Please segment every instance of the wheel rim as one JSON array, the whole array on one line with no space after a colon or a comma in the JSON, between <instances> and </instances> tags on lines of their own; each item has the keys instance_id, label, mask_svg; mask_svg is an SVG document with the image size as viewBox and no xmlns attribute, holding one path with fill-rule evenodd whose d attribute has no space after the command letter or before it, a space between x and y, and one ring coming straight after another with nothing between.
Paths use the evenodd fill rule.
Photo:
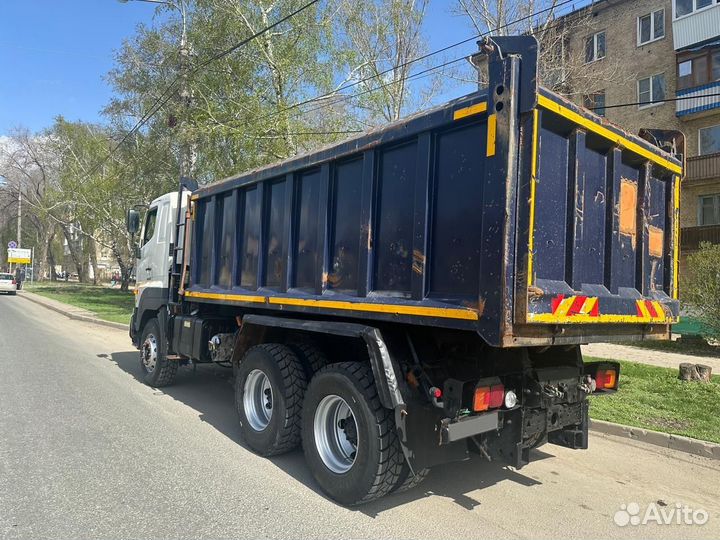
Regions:
<instances>
[{"instance_id":1,"label":"wheel rim","mask_svg":"<svg viewBox=\"0 0 720 540\"><path fill-rule=\"evenodd\" d=\"M142 364L148 373L152 373L155 369L158 357L158 346L156 337L152 334L148 334L143 343L141 355Z\"/></svg>"},{"instance_id":2,"label":"wheel rim","mask_svg":"<svg viewBox=\"0 0 720 540\"><path fill-rule=\"evenodd\" d=\"M342 474L351 469L356 459L359 437L356 420L352 410L343 398L336 395L329 395L322 399L317 408L314 417L314 434L316 447L323 462L333 473Z\"/></svg>"},{"instance_id":3,"label":"wheel rim","mask_svg":"<svg viewBox=\"0 0 720 540\"><path fill-rule=\"evenodd\" d=\"M255 431L263 431L268 425L272 416L273 408L273 397L272 388L268 377L260 370L254 370L249 373L244 386L243 403L245 414L250 425Z\"/></svg>"}]
</instances>

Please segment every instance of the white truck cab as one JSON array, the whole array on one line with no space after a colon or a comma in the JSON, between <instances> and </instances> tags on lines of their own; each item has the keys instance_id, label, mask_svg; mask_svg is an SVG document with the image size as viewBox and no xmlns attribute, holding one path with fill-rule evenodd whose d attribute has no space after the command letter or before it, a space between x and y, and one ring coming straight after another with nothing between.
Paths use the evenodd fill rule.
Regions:
<instances>
[{"instance_id":1,"label":"white truck cab","mask_svg":"<svg viewBox=\"0 0 720 540\"><path fill-rule=\"evenodd\" d=\"M135 313L131 322L131 335L139 334L142 330L145 321L136 319L137 314L157 313L168 303L170 273L172 268L173 250L175 243L176 226L178 217L178 192L171 192L158 197L151 202L146 212L138 240L138 256L136 263ZM190 192L183 191L180 213L181 223L184 219ZM178 242L181 247L184 241L184 228L181 226ZM183 256L179 252L178 257Z\"/></svg>"},{"instance_id":2,"label":"white truck cab","mask_svg":"<svg viewBox=\"0 0 720 540\"><path fill-rule=\"evenodd\" d=\"M169 250L173 238L177 213L177 193L167 193L155 199L150 205L146 213L140 237L139 245L140 249L136 269L136 279L138 292L147 287L157 287L167 289L169 272L172 260L172 255Z\"/></svg>"}]
</instances>

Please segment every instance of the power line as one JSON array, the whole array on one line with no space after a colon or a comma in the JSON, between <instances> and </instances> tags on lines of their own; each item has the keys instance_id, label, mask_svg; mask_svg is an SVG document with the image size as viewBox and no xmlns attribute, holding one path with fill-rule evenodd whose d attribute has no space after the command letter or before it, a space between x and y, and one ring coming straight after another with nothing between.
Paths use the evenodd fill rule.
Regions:
<instances>
[{"instance_id":1,"label":"power line","mask_svg":"<svg viewBox=\"0 0 720 540\"><path fill-rule=\"evenodd\" d=\"M87 173L86 177L89 177L103 167L125 142L156 114L172 97L172 93L176 84L184 74L179 73L166 88L150 107L146 113L139 119L130 131L126 133L104 159L103 159ZM312 0L296 10L252 35L244 39L230 47L216 54L194 67L187 75L193 75L206 66L219 59L231 54L251 41L264 34L302 12L320 1L321 0Z\"/></svg>"},{"instance_id":2,"label":"power line","mask_svg":"<svg viewBox=\"0 0 720 540\"><path fill-rule=\"evenodd\" d=\"M391 72L459 46L507 28L538 16L547 12L554 11L566 5L574 2L576 0L564 0L559 3L501 25L494 29L486 31L409 60L405 62L364 78L342 86L330 92L309 98L268 114L261 116L258 120L270 118L315 102L338 96L339 92L362 84L381 77ZM413 74L349 97L340 97L341 100L349 99L371 92L376 91L409 79L418 74ZM544 32L555 26L562 25L557 21L543 29ZM465 59L465 55L442 65L454 63ZM231 125L241 121L237 119L222 123ZM315 108L302 112L304 114L320 109ZM329 106L334 103L330 103L324 106Z\"/></svg>"},{"instance_id":3,"label":"power line","mask_svg":"<svg viewBox=\"0 0 720 540\"><path fill-rule=\"evenodd\" d=\"M691 99L699 99L707 97L720 97L720 93L713 93L709 94L705 94L700 96L679 96L672 98L667 98L648 101L631 102L609 105L602 107L594 107L587 109L592 111L625 107L634 106L650 105L655 104L669 102L674 102Z\"/></svg>"}]
</instances>

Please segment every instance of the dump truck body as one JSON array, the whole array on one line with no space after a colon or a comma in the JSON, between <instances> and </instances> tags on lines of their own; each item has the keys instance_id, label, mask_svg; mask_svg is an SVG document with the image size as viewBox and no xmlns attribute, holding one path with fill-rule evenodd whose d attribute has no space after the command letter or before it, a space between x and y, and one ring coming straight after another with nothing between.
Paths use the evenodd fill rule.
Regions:
<instances>
[{"instance_id":1,"label":"dump truck body","mask_svg":"<svg viewBox=\"0 0 720 540\"><path fill-rule=\"evenodd\" d=\"M512 138L498 127L498 112L488 113L488 94L482 92L344 143L203 188L193 195L192 249L185 298L200 302L230 303L256 310L282 311L474 330L493 346L513 346L669 337L670 324L677 320L678 200L681 166L675 158L549 92L540 91L537 107L520 122Z\"/></svg>"}]
</instances>

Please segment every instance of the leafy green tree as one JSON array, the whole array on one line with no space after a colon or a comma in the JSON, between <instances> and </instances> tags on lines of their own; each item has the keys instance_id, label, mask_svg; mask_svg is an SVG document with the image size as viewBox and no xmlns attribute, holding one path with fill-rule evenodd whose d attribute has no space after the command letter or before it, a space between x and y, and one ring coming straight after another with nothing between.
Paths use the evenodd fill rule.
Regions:
<instances>
[{"instance_id":1,"label":"leafy green tree","mask_svg":"<svg viewBox=\"0 0 720 540\"><path fill-rule=\"evenodd\" d=\"M720 338L720 245L706 243L702 243L699 250L689 255L687 265L683 279L683 284L681 297L683 302L701 321L714 338Z\"/></svg>"}]
</instances>

